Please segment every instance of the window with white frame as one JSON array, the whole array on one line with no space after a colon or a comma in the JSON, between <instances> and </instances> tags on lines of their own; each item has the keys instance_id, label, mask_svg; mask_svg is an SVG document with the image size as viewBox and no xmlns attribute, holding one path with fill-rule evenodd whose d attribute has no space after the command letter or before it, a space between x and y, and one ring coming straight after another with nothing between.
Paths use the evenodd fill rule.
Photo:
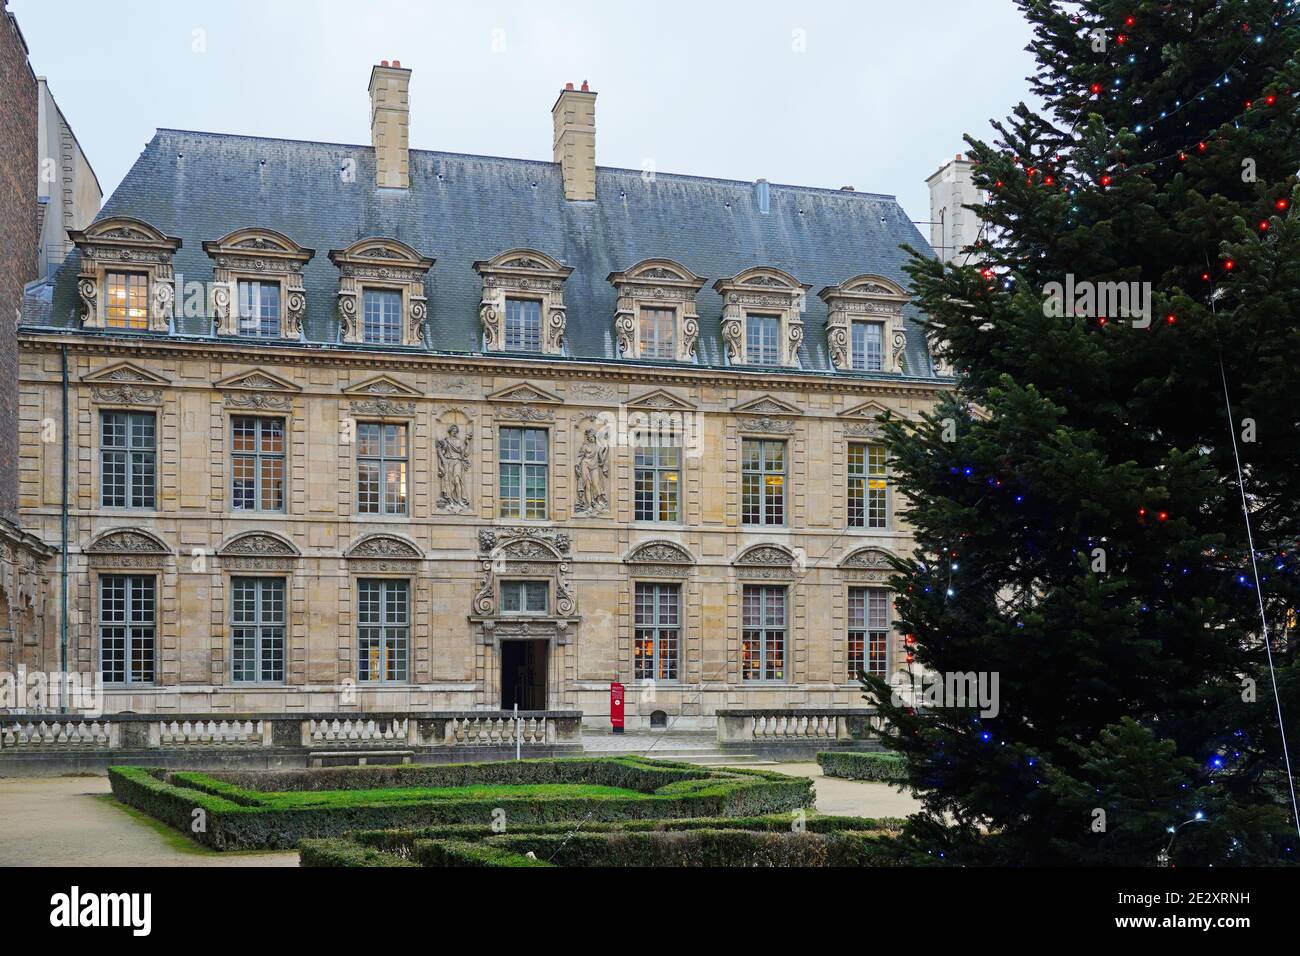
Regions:
<instances>
[{"instance_id":1,"label":"window with white frame","mask_svg":"<svg viewBox=\"0 0 1300 956\"><path fill-rule=\"evenodd\" d=\"M743 439L742 444L742 524L778 526L785 523L786 442L781 440Z\"/></svg>"},{"instance_id":2,"label":"window with white frame","mask_svg":"<svg viewBox=\"0 0 1300 956\"><path fill-rule=\"evenodd\" d=\"M236 682L280 682L284 680L285 640L285 580L281 578L236 578L231 581L232 680Z\"/></svg>"},{"instance_id":3,"label":"window with white frame","mask_svg":"<svg viewBox=\"0 0 1300 956\"><path fill-rule=\"evenodd\" d=\"M277 512L284 510L285 450L285 424L283 419L246 416L236 416L231 419L232 435L232 478L231 497L233 510Z\"/></svg>"},{"instance_id":4,"label":"window with white frame","mask_svg":"<svg viewBox=\"0 0 1300 956\"><path fill-rule=\"evenodd\" d=\"M742 616L742 679L757 681L780 681L786 679L785 665L787 629L787 588L783 585L748 585L743 585Z\"/></svg>"},{"instance_id":5,"label":"window with white frame","mask_svg":"<svg viewBox=\"0 0 1300 956\"><path fill-rule=\"evenodd\" d=\"M884 445L877 443L851 443L849 447L848 470L848 525L854 528L883 529L888 527L889 513L889 492L886 465L887 453Z\"/></svg>"},{"instance_id":6,"label":"window with white frame","mask_svg":"<svg viewBox=\"0 0 1300 956\"><path fill-rule=\"evenodd\" d=\"M101 415L101 507L151 509L155 507L156 481L156 416L151 412L103 411Z\"/></svg>"},{"instance_id":7,"label":"window with white frame","mask_svg":"<svg viewBox=\"0 0 1300 956\"><path fill-rule=\"evenodd\" d=\"M857 680L861 672L881 676L885 675L887 664L887 646L889 631L889 613L890 593L886 588L855 586L849 588L848 655L848 680Z\"/></svg>"},{"instance_id":8,"label":"window with white frame","mask_svg":"<svg viewBox=\"0 0 1300 956\"><path fill-rule=\"evenodd\" d=\"M279 282L239 279L238 284L238 330L241 335L268 337L279 337L281 333L281 299Z\"/></svg>"},{"instance_id":9,"label":"window with white frame","mask_svg":"<svg viewBox=\"0 0 1300 956\"><path fill-rule=\"evenodd\" d=\"M546 581L534 580L506 580L501 582L501 612L507 614L547 614L549 607L549 586Z\"/></svg>"},{"instance_id":10,"label":"window with white frame","mask_svg":"<svg viewBox=\"0 0 1300 956\"><path fill-rule=\"evenodd\" d=\"M404 580L358 579L358 680L362 682L405 682L408 678L408 662L410 629L409 582Z\"/></svg>"},{"instance_id":11,"label":"window with white frame","mask_svg":"<svg viewBox=\"0 0 1300 956\"><path fill-rule=\"evenodd\" d=\"M403 424L362 422L357 424L356 433L358 480L358 512L364 514L405 515L407 510L407 427Z\"/></svg>"},{"instance_id":12,"label":"window with white frame","mask_svg":"<svg viewBox=\"0 0 1300 956\"><path fill-rule=\"evenodd\" d=\"M504 339L506 351L529 352L541 351L542 345L541 312L541 302L533 299L507 298L506 305Z\"/></svg>"},{"instance_id":13,"label":"window with white frame","mask_svg":"<svg viewBox=\"0 0 1300 956\"><path fill-rule=\"evenodd\" d=\"M546 519L548 511L548 432L544 429L501 428L499 432L499 493L501 518Z\"/></svg>"},{"instance_id":14,"label":"window with white frame","mask_svg":"<svg viewBox=\"0 0 1300 956\"><path fill-rule=\"evenodd\" d=\"M746 318L746 328L745 357L747 364L756 365L776 366L781 364L781 346L780 337L781 321L779 316L759 314L748 314Z\"/></svg>"},{"instance_id":15,"label":"window with white frame","mask_svg":"<svg viewBox=\"0 0 1300 956\"><path fill-rule=\"evenodd\" d=\"M676 337L677 315L676 310L659 308L641 308L639 316L639 328L640 358L673 360L677 357L676 346Z\"/></svg>"},{"instance_id":16,"label":"window with white frame","mask_svg":"<svg viewBox=\"0 0 1300 956\"><path fill-rule=\"evenodd\" d=\"M634 675L637 680L678 681L678 653L680 633L680 584L637 582L634 591Z\"/></svg>"},{"instance_id":17,"label":"window with white frame","mask_svg":"<svg viewBox=\"0 0 1300 956\"><path fill-rule=\"evenodd\" d=\"M105 327L145 330L149 328L149 276L143 273L108 271L105 275Z\"/></svg>"},{"instance_id":18,"label":"window with white frame","mask_svg":"<svg viewBox=\"0 0 1300 956\"><path fill-rule=\"evenodd\" d=\"M367 343L390 345L401 345L403 341L402 325L403 321L402 293L398 290L377 288L364 288L363 293L363 341Z\"/></svg>"},{"instance_id":19,"label":"window with white frame","mask_svg":"<svg viewBox=\"0 0 1300 956\"><path fill-rule=\"evenodd\" d=\"M634 453L634 516L637 521L679 522L679 492L681 480L681 456L680 435L654 435L645 444L637 446Z\"/></svg>"},{"instance_id":20,"label":"window with white frame","mask_svg":"<svg viewBox=\"0 0 1300 956\"><path fill-rule=\"evenodd\" d=\"M851 368L855 370L878 371L883 370L884 354L884 323L875 321L856 320L851 323Z\"/></svg>"},{"instance_id":21,"label":"window with white frame","mask_svg":"<svg viewBox=\"0 0 1300 956\"><path fill-rule=\"evenodd\" d=\"M105 683L122 684L147 684L155 681L156 605L156 577L149 575L104 575L99 578L99 625L101 678Z\"/></svg>"}]
</instances>

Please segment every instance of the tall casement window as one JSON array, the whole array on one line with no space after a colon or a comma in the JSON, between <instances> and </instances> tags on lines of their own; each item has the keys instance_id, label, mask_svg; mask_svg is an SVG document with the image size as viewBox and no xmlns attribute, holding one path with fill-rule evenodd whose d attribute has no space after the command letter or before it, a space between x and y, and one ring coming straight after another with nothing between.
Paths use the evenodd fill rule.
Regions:
<instances>
[{"instance_id":1,"label":"tall casement window","mask_svg":"<svg viewBox=\"0 0 1300 956\"><path fill-rule=\"evenodd\" d=\"M640 358L672 360L677 357L675 335L677 322L676 311L672 309L644 308L640 310L639 325Z\"/></svg>"},{"instance_id":2,"label":"tall casement window","mask_svg":"<svg viewBox=\"0 0 1300 956\"><path fill-rule=\"evenodd\" d=\"M771 315L748 314L746 318L746 350L745 357L748 364L755 365L781 365L780 334L781 322L779 316Z\"/></svg>"},{"instance_id":3,"label":"tall casement window","mask_svg":"<svg viewBox=\"0 0 1300 956\"><path fill-rule=\"evenodd\" d=\"M851 322L851 369L858 370L879 371L883 369L883 322L859 320Z\"/></svg>"},{"instance_id":4,"label":"tall casement window","mask_svg":"<svg viewBox=\"0 0 1300 956\"><path fill-rule=\"evenodd\" d=\"M238 316L238 330L241 335L276 337L281 336L280 287L279 282L265 282L254 280L238 280L239 311Z\"/></svg>"},{"instance_id":5,"label":"tall casement window","mask_svg":"<svg viewBox=\"0 0 1300 956\"><path fill-rule=\"evenodd\" d=\"M371 344L402 345L402 295L400 291L388 289L363 289L363 341Z\"/></svg>"},{"instance_id":6,"label":"tall casement window","mask_svg":"<svg viewBox=\"0 0 1300 956\"><path fill-rule=\"evenodd\" d=\"M547 582L534 580L511 580L501 582L501 609L503 613L514 614L546 614L549 608L549 588Z\"/></svg>"},{"instance_id":7,"label":"tall casement window","mask_svg":"<svg viewBox=\"0 0 1300 956\"><path fill-rule=\"evenodd\" d=\"M359 579L358 585L359 656L358 663L358 680L365 682L403 682L407 680L409 636L409 582L400 580Z\"/></svg>"},{"instance_id":8,"label":"tall casement window","mask_svg":"<svg viewBox=\"0 0 1300 956\"><path fill-rule=\"evenodd\" d=\"M278 512L284 510L285 446L285 424L283 419L240 416L232 418L232 506L234 510Z\"/></svg>"},{"instance_id":9,"label":"tall casement window","mask_svg":"<svg viewBox=\"0 0 1300 956\"><path fill-rule=\"evenodd\" d=\"M753 525L785 525L786 442L779 440L744 439L742 445L742 523Z\"/></svg>"},{"instance_id":10,"label":"tall casement window","mask_svg":"<svg viewBox=\"0 0 1300 956\"><path fill-rule=\"evenodd\" d=\"M142 273L109 271L105 273L105 323L108 328L149 329L148 276Z\"/></svg>"},{"instance_id":11,"label":"tall casement window","mask_svg":"<svg viewBox=\"0 0 1300 956\"><path fill-rule=\"evenodd\" d=\"M674 681L678 680L678 655L680 628L680 584L636 583L634 597L635 632L634 649L634 677L639 680Z\"/></svg>"},{"instance_id":12,"label":"tall casement window","mask_svg":"<svg viewBox=\"0 0 1300 956\"><path fill-rule=\"evenodd\" d=\"M548 433L543 429L502 428L499 433L499 492L501 517L510 518L545 519L548 512Z\"/></svg>"},{"instance_id":13,"label":"tall casement window","mask_svg":"<svg viewBox=\"0 0 1300 956\"><path fill-rule=\"evenodd\" d=\"M886 670L889 627L889 593L886 589L873 587L849 587L849 615L847 676L850 681L857 679L861 671L871 674L883 676Z\"/></svg>"},{"instance_id":14,"label":"tall casement window","mask_svg":"<svg viewBox=\"0 0 1300 956\"><path fill-rule=\"evenodd\" d=\"M233 578L231 583L232 595L232 677L235 682L280 682L284 680L285 636L285 581L281 578Z\"/></svg>"},{"instance_id":15,"label":"tall casement window","mask_svg":"<svg viewBox=\"0 0 1300 956\"><path fill-rule=\"evenodd\" d=\"M506 351L532 352L541 351L542 345L541 312L541 302L531 299L506 298L504 345Z\"/></svg>"},{"instance_id":16,"label":"tall casement window","mask_svg":"<svg viewBox=\"0 0 1300 956\"><path fill-rule=\"evenodd\" d=\"M156 483L156 421L154 413L142 413L119 411L101 412L101 501L103 507L151 509L155 507Z\"/></svg>"},{"instance_id":17,"label":"tall casement window","mask_svg":"<svg viewBox=\"0 0 1300 956\"><path fill-rule=\"evenodd\" d=\"M886 470L886 450L883 444L851 443L849 447L848 474L848 518L850 527L882 529L888 527L888 482Z\"/></svg>"},{"instance_id":18,"label":"tall casement window","mask_svg":"<svg viewBox=\"0 0 1300 956\"><path fill-rule=\"evenodd\" d=\"M785 666L787 623L787 587L779 585L744 585L742 613L742 678L746 680L780 681L786 678Z\"/></svg>"},{"instance_id":19,"label":"tall casement window","mask_svg":"<svg viewBox=\"0 0 1300 956\"><path fill-rule=\"evenodd\" d=\"M407 512L407 425L369 422L362 422L357 425L358 509L361 514L403 515Z\"/></svg>"},{"instance_id":20,"label":"tall casement window","mask_svg":"<svg viewBox=\"0 0 1300 956\"><path fill-rule=\"evenodd\" d=\"M155 681L156 579L152 576L128 575L104 575L99 578L100 596L99 606L100 662L102 680L107 683L124 684L147 684Z\"/></svg>"},{"instance_id":21,"label":"tall casement window","mask_svg":"<svg viewBox=\"0 0 1300 956\"><path fill-rule=\"evenodd\" d=\"M656 436L655 440L636 448L634 458L634 518L639 521L679 522L679 492L681 477L681 453L680 440L676 435L666 439Z\"/></svg>"}]
</instances>

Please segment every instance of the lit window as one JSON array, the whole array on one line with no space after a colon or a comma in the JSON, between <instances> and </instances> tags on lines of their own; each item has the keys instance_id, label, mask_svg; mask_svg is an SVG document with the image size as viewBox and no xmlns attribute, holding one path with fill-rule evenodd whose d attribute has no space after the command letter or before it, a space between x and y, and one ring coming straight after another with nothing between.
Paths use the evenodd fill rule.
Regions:
<instances>
[{"instance_id":1,"label":"lit window","mask_svg":"<svg viewBox=\"0 0 1300 956\"><path fill-rule=\"evenodd\" d=\"M680 619L680 584L636 583L635 591L634 677L639 680L674 681L678 679L678 654Z\"/></svg>"},{"instance_id":2,"label":"lit window","mask_svg":"<svg viewBox=\"0 0 1300 956\"><path fill-rule=\"evenodd\" d=\"M663 309L645 308L640 311L640 358L671 360L676 358L675 342L676 312L672 309Z\"/></svg>"},{"instance_id":3,"label":"lit window","mask_svg":"<svg viewBox=\"0 0 1300 956\"><path fill-rule=\"evenodd\" d=\"M542 429L502 428L499 433L499 483L500 513L502 517L512 518L543 519L547 517L548 449L548 433Z\"/></svg>"},{"instance_id":4,"label":"lit window","mask_svg":"<svg viewBox=\"0 0 1300 956\"><path fill-rule=\"evenodd\" d=\"M409 585L407 581L360 579L358 583L358 648L358 680L364 682L402 682L407 681L409 633Z\"/></svg>"},{"instance_id":5,"label":"lit window","mask_svg":"<svg viewBox=\"0 0 1300 956\"><path fill-rule=\"evenodd\" d=\"M284 468L285 464L284 419L275 418L239 417L232 418L232 506L234 510L257 511L282 511L284 507Z\"/></svg>"},{"instance_id":6,"label":"lit window","mask_svg":"<svg viewBox=\"0 0 1300 956\"><path fill-rule=\"evenodd\" d=\"M239 306L239 334L246 335L268 337L279 337L281 333L280 308L280 284L249 280L238 280Z\"/></svg>"},{"instance_id":7,"label":"lit window","mask_svg":"<svg viewBox=\"0 0 1300 956\"><path fill-rule=\"evenodd\" d=\"M151 413L101 412L101 507L135 508L152 509L155 505L156 473L155 415Z\"/></svg>"},{"instance_id":8,"label":"lit window","mask_svg":"<svg viewBox=\"0 0 1300 956\"><path fill-rule=\"evenodd\" d=\"M156 579L152 576L119 575L105 575L99 579L100 597L99 617L101 674L103 682L121 684L144 684L154 682L155 669Z\"/></svg>"},{"instance_id":9,"label":"lit window","mask_svg":"<svg viewBox=\"0 0 1300 956\"><path fill-rule=\"evenodd\" d=\"M548 611L549 589L546 581L529 581L518 580L514 581L501 581L501 609L503 613L518 614L544 614Z\"/></svg>"},{"instance_id":10,"label":"lit window","mask_svg":"<svg viewBox=\"0 0 1300 956\"><path fill-rule=\"evenodd\" d=\"M785 464L786 442L777 440L758 440L744 439L742 446L742 523L753 525L783 525L785 521Z\"/></svg>"},{"instance_id":11,"label":"lit window","mask_svg":"<svg viewBox=\"0 0 1300 956\"><path fill-rule=\"evenodd\" d=\"M366 422L357 424L358 507L359 513L398 515L407 514L407 430L405 425Z\"/></svg>"},{"instance_id":12,"label":"lit window","mask_svg":"<svg viewBox=\"0 0 1300 956\"><path fill-rule=\"evenodd\" d=\"M887 643L889 631L889 593L886 589L870 587L850 587L849 592L848 657L848 680L856 680L861 672L883 676L886 670Z\"/></svg>"},{"instance_id":13,"label":"lit window","mask_svg":"<svg viewBox=\"0 0 1300 956\"><path fill-rule=\"evenodd\" d=\"M883 323L872 321L853 321L852 326L852 340L851 367L855 370L879 371L883 369Z\"/></svg>"},{"instance_id":14,"label":"lit window","mask_svg":"<svg viewBox=\"0 0 1300 956\"><path fill-rule=\"evenodd\" d=\"M746 328L746 363L753 365L780 365L780 319L775 315L747 315Z\"/></svg>"},{"instance_id":15,"label":"lit window","mask_svg":"<svg viewBox=\"0 0 1300 956\"><path fill-rule=\"evenodd\" d=\"M787 588L777 585L745 585L743 589L742 616L742 679L747 680L779 681L785 679L786 615Z\"/></svg>"},{"instance_id":16,"label":"lit window","mask_svg":"<svg viewBox=\"0 0 1300 956\"><path fill-rule=\"evenodd\" d=\"M399 291L384 289L364 289L363 294L363 342L375 344L398 345L402 344L402 295Z\"/></svg>"},{"instance_id":17,"label":"lit window","mask_svg":"<svg viewBox=\"0 0 1300 956\"><path fill-rule=\"evenodd\" d=\"M538 300L508 298L506 302L505 333L505 351L528 352L541 351L542 344L541 321L541 304Z\"/></svg>"},{"instance_id":18,"label":"lit window","mask_svg":"<svg viewBox=\"0 0 1300 956\"><path fill-rule=\"evenodd\" d=\"M666 443L657 436L649 443L635 448L634 485L634 501L635 521L677 522L679 518L679 492L681 476L681 459L680 436L665 434Z\"/></svg>"},{"instance_id":19,"label":"lit window","mask_svg":"<svg viewBox=\"0 0 1300 956\"><path fill-rule=\"evenodd\" d=\"M285 580L278 578L232 578L232 679L236 682L278 682L284 680L285 614Z\"/></svg>"},{"instance_id":20,"label":"lit window","mask_svg":"<svg viewBox=\"0 0 1300 956\"><path fill-rule=\"evenodd\" d=\"M105 277L106 294L105 305L106 326L112 328L147 329L149 324L148 315L148 276L142 273L106 272Z\"/></svg>"},{"instance_id":21,"label":"lit window","mask_svg":"<svg viewBox=\"0 0 1300 956\"><path fill-rule=\"evenodd\" d=\"M851 443L849 447L848 474L848 527L882 529L888 527L888 482L886 470L886 447L881 444Z\"/></svg>"}]
</instances>

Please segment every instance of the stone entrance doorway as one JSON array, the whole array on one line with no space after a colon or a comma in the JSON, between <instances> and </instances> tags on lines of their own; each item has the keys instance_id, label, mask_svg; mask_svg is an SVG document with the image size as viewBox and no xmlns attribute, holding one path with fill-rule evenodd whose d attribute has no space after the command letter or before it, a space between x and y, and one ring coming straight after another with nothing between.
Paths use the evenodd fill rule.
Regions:
<instances>
[{"instance_id":1,"label":"stone entrance doorway","mask_svg":"<svg viewBox=\"0 0 1300 956\"><path fill-rule=\"evenodd\" d=\"M512 710L517 702L520 710L547 710L547 678L548 640L501 640L501 709Z\"/></svg>"}]
</instances>

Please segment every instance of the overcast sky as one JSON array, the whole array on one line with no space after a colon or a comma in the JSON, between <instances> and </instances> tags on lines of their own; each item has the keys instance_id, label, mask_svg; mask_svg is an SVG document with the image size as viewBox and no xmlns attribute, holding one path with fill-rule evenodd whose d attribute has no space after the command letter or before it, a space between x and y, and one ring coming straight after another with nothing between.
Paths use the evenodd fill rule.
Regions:
<instances>
[{"instance_id":1,"label":"overcast sky","mask_svg":"<svg viewBox=\"0 0 1300 956\"><path fill-rule=\"evenodd\" d=\"M550 109L564 82L589 80L597 99L597 163L602 165L719 177L881 192L897 195L914 220L929 218L924 178L961 148L964 131L989 139L989 124L1027 96L1029 30L1010 0L913 0L629 2L430 2L381 0L11 0L37 73L44 75L97 173L107 198L158 126L356 144L369 142L367 84L371 64L394 57L411 69L411 147L550 160L552 140Z\"/></svg>"}]
</instances>

